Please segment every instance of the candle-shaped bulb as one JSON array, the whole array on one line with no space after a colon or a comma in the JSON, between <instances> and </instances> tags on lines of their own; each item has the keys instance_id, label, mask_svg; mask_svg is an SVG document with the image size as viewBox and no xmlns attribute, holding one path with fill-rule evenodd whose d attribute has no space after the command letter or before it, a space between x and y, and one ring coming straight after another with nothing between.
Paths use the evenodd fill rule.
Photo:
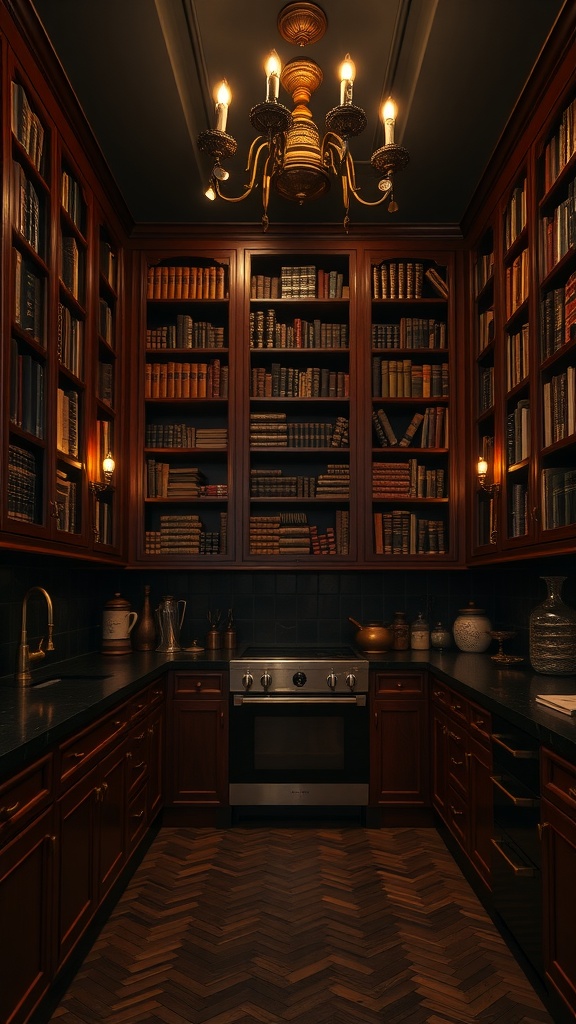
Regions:
<instances>
[{"instance_id":1,"label":"candle-shaped bulb","mask_svg":"<svg viewBox=\"0 0 576 1024\"><path fill-rule=\"evenodd\" d=\"M390 96L383 105L381 115L385 131L385 145L392 145L394 142L394 128L396 119L397 109L396 105Z\"/></svg>"},{"instance_id":2,"label":"candle-shaped bulb","mask_svg":"<svg viewBox=\"0 0 576 1024\"><path fill-rule=\"evenodd\" d=\"M276 51L272 50L268 56L265 64L266 80L266 102L277 102L279 93L279 87L281 67L280 59Z\"/></svg>"},{"instance_id":3,"label":"candle-shaped bulb","mask_svg":"<svg viewBox=\"0 0 576 1024\"><path fill-rule=\"evenodd\" d=\"M112 455L110 451L109 451L103 460L102 467L103 472L105 479L110 479L113 474L115 470L115 462Z\"/></svg>"},{"instance_id":4,"label":"candle-shaped bulb","mask_svg":"<svg viewBox=\"0 0 576 1024\"><path fill-rule=\"evenodd\" d=\"M347 53L345 58L341 65L339 70L341 86L340 95L340 101L341 105L350 105L352 102L353 88L353 84L355 77L355 64Z\"/></svg>"},{"instance_id":5,"label":"candle-shaped bulb","mask_svg":"<svg viewBox=\"0 0 576 1024\"><path fill-rule=\"evenodd\" d=\"M487 474L488 470L488 465L486 459L482 456L478 457L477 470L477 475L482 483Z\"/></svg>"},{"instance_id":6,"label":"candle-shaped bulb","mask_svg":"<svg viewBox=\"0 0 576 1024\"><path fill-rule=\"evenodd\" d=\"M223 80L218 87L216 94L216 107L217 119L216 130L225 132L226 128L228 109L231 99L231 91L226 80Z\"/></svg>"}]
</instances>

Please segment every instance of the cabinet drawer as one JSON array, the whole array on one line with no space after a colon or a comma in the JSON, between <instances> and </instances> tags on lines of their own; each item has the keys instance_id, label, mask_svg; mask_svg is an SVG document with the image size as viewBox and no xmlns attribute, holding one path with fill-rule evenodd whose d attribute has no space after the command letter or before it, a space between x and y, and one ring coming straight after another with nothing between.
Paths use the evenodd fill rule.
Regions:
<instances>
[{"instance_id":1,"label":"cabinet drawer","mask_svg":"<svg viewBox=\"0 0 576 1024\"><path fill-rule=\"evenodd\" d=\"M576 766L565 761L549 751L543 749L541 758L542 790L550 801L565 811L576 812Z\"/></svg>"},{"instance_id":2,"label":"cabinet drawer","mask_svg":"<svg viewBox=\"0 0 576 1024\"><path fill-rule=\"evenodd\" d=\"M39 760L17 776L0 785L0 845L10 838L34 816L45 808L51 802L53 794L53 758L51 754Z\"/></svg>"},{"instance_id":3,"label":"cabinet drawer","mask_svg":"<svg viewBox=\"0 0 576 1024\"><path fill-rule=\"evenodd\" d=\"M225 688L225 677L224 673L200 672L196 673L190 672L174 672L174 692L175 696L184 696L189 697L194 694L206 696L222 696Z\"/></svg>"},{"instance_id":4,"label":"cabinet drawer","mask_svg":"<svg viewBox=\"0 0 576 1024\"><path fill-rule=\"evenodd\" d=\"M399 673L376 673L374 677L374 692L379 696L385 696L389 695L398 696L399 693L403 696L424 696L426 691L426 682L423 674Z\"/></svg>"},{"instance_id":5,"label":"cabinet drawer","mask_svg":"<svg viewBox=\"0 0 576 1024\"><path fill-rule=\"evenodd\" d=\"M59 750L59 777L60 783L66 785L75 780L83 766L92 764L97 752L103 753L102 749L113 740L120 737L127 727L129 716L128 704L124 704L113 713L89 728L77 734L71 739L60 745Z\"/></svg>"},{"instance_id":6,"label":"cabinet drawer","mask_svg":"<svg viewBox=\"0 0 576 1024\"><path fill-rule=\"evenodd\" d=\"M127 838L128 842L128 846L130 850L137 844L147 825L148 793L146 783L130 800L128 808L127 824L128 832Z\"/></svg>"},{"instance_id":7,"label":"cabinet drawer","mask_svg":"<svg viewBox=\"0 0 576 1024\"><path fill-rule=\"evenodd\" d=\"M132 792L140 783L147 773L149 768L150 735L147 721L145 720L130 731L126 745L127 779L128 791Z\"/></svg>"},{"instance_id":8,"label":"cabinet drawer","mask_svg":"<svg viewBox=\"0 0 576 1024\"><path fill-rule=\"evenodd\" d=\"M451 784L455 785L461 789L464 794L467 789L467 777L468 761L466 737L464 730L459 728L449 723L447 735L447 766L448 774Z\"/></svg>"},{"instance_id":9,"label":"cabinet drawer","mask_svg":"<svg viewBox=\"0 0 576 1024\"><path fill-rule=\"evenodd\" d=\"M450 711L450 696L451 692L448 687L434 678L431 678L431 699L434 704L446 711Z\"/></svg>"},{"instance_id":10,"label":"cabinet drawer","mask_svg":"<svg viewBox=\"0 0 576 1024\"><path fill-rule=\"evenodd\" d=\"M164 700L165 694L165 685L164 680L157 680L132 697L128 703L130 722L151 709Z\"/></svg>"}]
</instances>

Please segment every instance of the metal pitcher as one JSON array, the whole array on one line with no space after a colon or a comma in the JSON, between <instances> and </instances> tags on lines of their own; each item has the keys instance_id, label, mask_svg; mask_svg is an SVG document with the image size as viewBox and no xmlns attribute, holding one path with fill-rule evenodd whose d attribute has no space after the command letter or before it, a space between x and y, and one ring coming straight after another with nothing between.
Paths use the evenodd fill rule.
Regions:
<instances>
[{"instance_id":1,"label":"metal pitcher","mask_svg":"<svg viewBox=\"0 0 576 1024\"><path fill-rule=\"evenodd\" d=\"M172 595L167 595L161 598L160 603L155 613L156 622L158 631L159 641L156 651L164 653L173 653L181 650L180 642L180 632L183 622L186 609L186 600L176 600Z\"/></svg>"}]
</instances>

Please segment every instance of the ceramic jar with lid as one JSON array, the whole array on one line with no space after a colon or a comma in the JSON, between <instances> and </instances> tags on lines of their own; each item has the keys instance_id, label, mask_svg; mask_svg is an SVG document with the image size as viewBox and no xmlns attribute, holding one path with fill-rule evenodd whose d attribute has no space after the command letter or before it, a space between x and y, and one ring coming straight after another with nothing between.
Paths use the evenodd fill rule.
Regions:
<instances>
[{"instance_id":1,"label":"ceramic jar with lid","mask_svg":"<svg viewBox=\"0 0 576 1024\"><path fill-rule=\"evenodd\" d=\"M452 645L452 634L450 629L441 622L437 622L433 627L430 634L430 644L433 649L441 651L449 649Z\"/></svg>"},{"instance_id":2,"label":"ceramic jar with lid","mask_svg":"<svg viewBox=\"0 0 576 1024\"><path fill-rule=\"evenodd\" d=\"M410 645L412 650L428 650L430 646L430 628L428 624L421 611L412 623L410 631Z\"/></svg>"},{"instance_id":3,"label":"ceramic jar with lid","mask_svg":"<svg viewBox=\"0 0 576 1024\"><path fill-rule=\"evenodd\" d=\"M132 610L129 602L118 593L105 604L102 617L102 653L119 655L131 653L131 645L130 634L138 618L138 614Z\"/></svg>"},{"instance_id":4,"label":"ceramic jar with lid","mask_svg":"<svg viewBox=\"0 0 576 1024\"><path fill-rule=\"evenodd\" d=\"M408 650L410 647L410 629L405 612L398 611L394 613L393 624L392 622L393 641L392 646L394 650Z\"/></svg>"},{"instance_id":5,"label":"ceramic jar with lid","mask_svg":"<svg viewBox=\"0 0 576 1024\"><path fill-rule=\"evenodd\" d=\"M492 625L484 609L475 607L474 602L469 602L466 608L460 609L453 626L453 636L457 647L463 652L476 653L481 653L487 650L492 640L490 633Z\"/></svg>"}]
</instances>

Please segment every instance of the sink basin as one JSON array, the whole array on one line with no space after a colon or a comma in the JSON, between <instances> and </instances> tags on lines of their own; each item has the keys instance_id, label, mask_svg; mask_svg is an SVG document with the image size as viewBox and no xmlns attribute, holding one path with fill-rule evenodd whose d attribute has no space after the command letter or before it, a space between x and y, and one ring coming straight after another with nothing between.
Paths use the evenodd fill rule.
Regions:
<instances>
[{"instance_id":1,"label":"sink basin","mask_svg":"<svg viewBox=\"0 0 576 1024\"><path fill-rule=\"evenodd\" d=\"M35 689L46 687L59 682L71 680L77 681L94 680L102 680L110 677L110 674L82 673L76 674L63 674L52 677L46 680L31 683L31 687Z\"/></svg>"}]
</instances>

